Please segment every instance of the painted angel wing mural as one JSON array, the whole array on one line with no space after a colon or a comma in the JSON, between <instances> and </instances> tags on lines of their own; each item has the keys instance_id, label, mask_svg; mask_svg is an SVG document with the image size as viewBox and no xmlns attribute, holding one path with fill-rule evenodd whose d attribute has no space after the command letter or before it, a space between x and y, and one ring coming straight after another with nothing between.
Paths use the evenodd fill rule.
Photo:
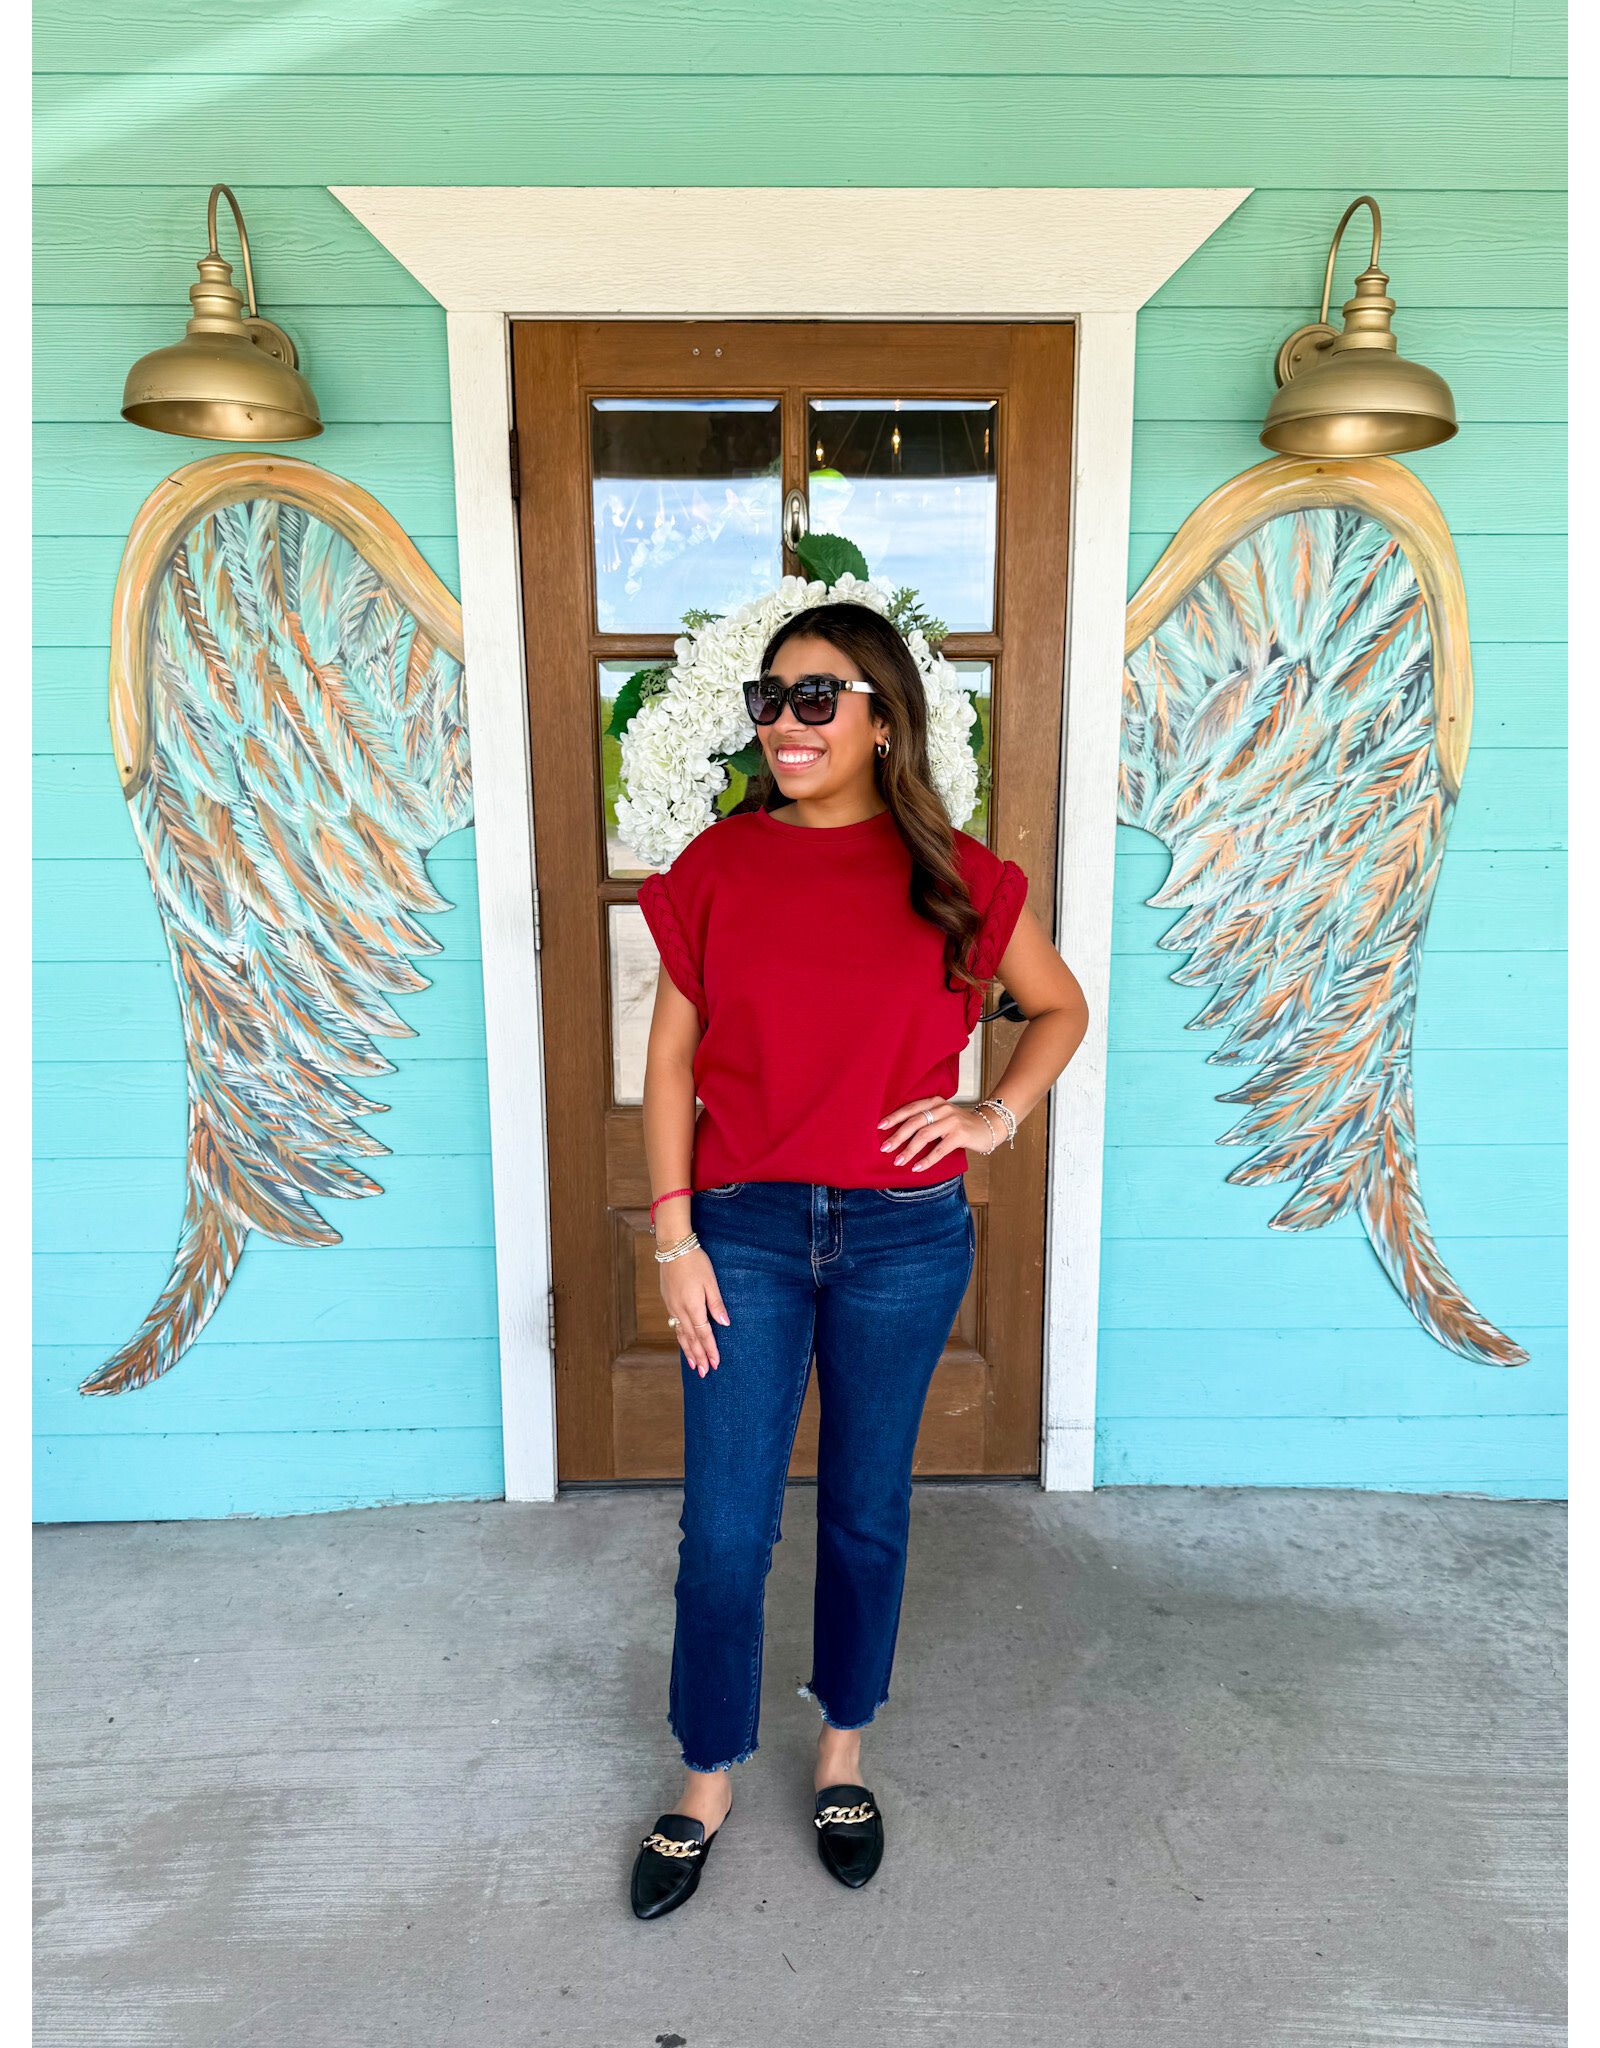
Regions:
<instances>
[{"instance_id":1,"label":"painted angel wing mural","mask_svg":"<svg viewBox=\"0 0 1600 2048\"><path fill-rule=\"evenodd\" d=\"M1354 1207L1385 1270L1419 1322L1449 1349L1477 1361L1512 1366L1529 1355L1467 1302L1434 1245L1418 1184L1410 1065L1423 936L1469 741L1471 677L1464 594L1453 547L1438 505L1409 469L1385 458L1334 464L1280 456L1248 470L1208 498L1185 523L1129 607L1118 817L1161 838L1172 856L1168 878L1148 902L1184 911L1158 943L1192 956L1170 979L1216 991L1188 1028L1228 1028L1210 1061L1259 1069L1219 1099L1248 1109L1217 1142L1253 1148L1225 1178L1243 1186L1288 1181L1294 1190L1270 1220L1276 1230L1315 1229Z\"/></svg>"},{"instance_id":2,"label":"painted angel wing mural","mask_svg":"<svg viewBox=\"0 0 1600 2048\"><path fill-rule=\"evenodd\" d=\"M430 985L411 960L441 949L414 913L448 909L423 867L429 849L472 819L459 606L390 517L365 491L306 462L248 454L211 457L174 472L142 507L121 559L113 619L111 723L123 787L156 897L182 1004L188 1091L187 1196L171 1275L138 1330L80 1389L106 1395L144 1385L174 1366L219 1304L251 1230L305 1246L339 1242L315 1203L382 1192L351 1160L386 1151L357 1121L380 1108L353 1081L394 1071L374 1040L411 1034L389 999Z\"/></svg>"}]
</instances>

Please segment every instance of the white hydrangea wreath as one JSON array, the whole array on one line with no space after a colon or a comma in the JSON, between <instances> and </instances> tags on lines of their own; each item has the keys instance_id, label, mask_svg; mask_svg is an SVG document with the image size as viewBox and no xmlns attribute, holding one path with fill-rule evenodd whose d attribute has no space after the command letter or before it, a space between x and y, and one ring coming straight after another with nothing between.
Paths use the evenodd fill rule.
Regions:
<instances>
[{"instance_id":1,"label":"white hydrangea wreath","mask_svg":"<svg viewBox=\"0 0 1600 2048\"><path fill-rule=\"evenodd\" d=\"M808 606L849 600L888 614L897 592L884 578L860 578L847 569L831 582L786 575L775 589L677 639L664 687L643 697L620 735L620 792L614 809L620 838L652 867L663 868L717 816L717 801L729 785L728 761L749 746L757 734L744 703L742 683L753 674L767 641L782 623ZM953 666L934 650L915 624L903 634L923 683L928 710L928 747L931 776L953 826L964 826L976 807L980 773L969 735L978 711Z\"/></svg>"}]
</instances>

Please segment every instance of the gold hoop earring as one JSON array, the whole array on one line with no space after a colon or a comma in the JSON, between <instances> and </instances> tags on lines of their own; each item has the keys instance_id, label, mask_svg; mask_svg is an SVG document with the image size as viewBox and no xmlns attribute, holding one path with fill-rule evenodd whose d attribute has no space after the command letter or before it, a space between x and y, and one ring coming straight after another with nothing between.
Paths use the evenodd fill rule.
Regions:
<instances>
[{"instance_id":1,"label":"gold hoop earring","mask_svg":"<svg viewBox=\"0 0 1600 2048\"><path fill-rule=\"evenodd\" d=\"M886 737L877 742L875 746L875 750L880 759L886 757L889 750L889 742Z\"/></svg>"}]
</instances>

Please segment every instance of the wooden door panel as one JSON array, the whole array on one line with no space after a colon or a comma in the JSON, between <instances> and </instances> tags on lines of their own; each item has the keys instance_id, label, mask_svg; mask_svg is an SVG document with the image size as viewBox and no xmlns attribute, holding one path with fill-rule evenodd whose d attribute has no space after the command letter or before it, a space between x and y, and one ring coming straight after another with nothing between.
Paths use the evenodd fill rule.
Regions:
<instances>
[{"instance_id":1,"label":"wooden door panel","mask_svg":"<svg viewBox=\"0 0 1600 2048\"><path fill-rule=\"evenodd\" d=\"M681 1398L677 1347L666 1325L647 1222L650 1195L638 1105L618 1096L629 1062L613 1058L613 1034L639 1029L640 988L613 990L611 913L631 915L639 877L615 873L602 784L600 665L669 659L679 619L654 632L602 632L598 624L590 401L597 399L711 400L761 400L741 411L778 415L782 490L809 486L808 407L810 401L983 400L995 434L995 582L991 625L950 635L947 657L988 663L992 688L990 844L1028 870L1030 907L1051 925L1064 648L1073 332L1067 323L515 322L513 333L514 408L540 919L556 1312L558 1467L563 1483L681 1476ZM966 1178L978 1238L974 1277L933 1382L915 1459L918 1474L1037 1473L1041 1408L1046 1107L1022 1125L1015 1148L973 1159ZM982 1026L980 1093L994 1086L1020 1026ZM792 1471L815 1473L817 1386L806 1393Z\"/></svg>"}]
</instances>

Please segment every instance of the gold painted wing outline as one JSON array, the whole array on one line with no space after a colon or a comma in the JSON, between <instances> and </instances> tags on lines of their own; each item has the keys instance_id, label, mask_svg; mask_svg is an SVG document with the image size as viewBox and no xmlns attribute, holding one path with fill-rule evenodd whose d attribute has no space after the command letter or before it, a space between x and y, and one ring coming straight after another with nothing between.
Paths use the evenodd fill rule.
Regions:
<instances>
[{"instance_id":1,"label":"gold painted wing outline","mask_svg":"<svg viewBox=\"0 0 1600 2048\"><path fill-rule=\"evenodd\" d=\"M350 1159L386 1151L357 1121L385 1107L357 1090L354 1079L394 1071L373 1040L411 1034L389 999L428 986L411 959L441 949L414 913L449 909L426 875L426 853L472 819L459 605L383 507L356 484L294 458L233 453L206 458L173 472L145 501L124 548L114 600L110 694L111 735L131 818L152 883L182 1004L188 1099L187 1190L179 1242L168 1280L134 1336L81 1384L84 1394L114 1394L149 1383L175 1365L219 1304L252 1229L297 1245L339 1242L313 1202L382 1192Z\"/></svg>"}]
</instances>

